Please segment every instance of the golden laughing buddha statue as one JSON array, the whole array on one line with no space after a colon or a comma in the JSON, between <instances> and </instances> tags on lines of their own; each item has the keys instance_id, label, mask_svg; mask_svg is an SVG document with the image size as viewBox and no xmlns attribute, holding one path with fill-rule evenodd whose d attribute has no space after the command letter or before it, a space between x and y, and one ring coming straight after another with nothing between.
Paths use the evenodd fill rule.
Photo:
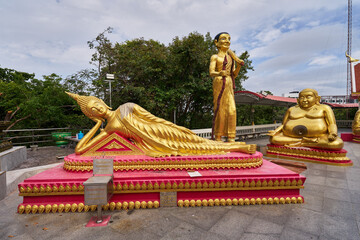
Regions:
<instances>
[{"instance_id":1,"label":"golden laughing buddha statue","mask_svg":"<svg viewBox=\"0 0 360 240\"><path fill-rule=\"evenodd\" d=\"M352 129L353 135L360 136L360 110L358 110L355 115L355 117L352 124Z\"/></svg>"},{"instance_id":2,"label":"golden laughing buddha statue","mask_svg":"<svg viewBox=\"0 0 360 240\"><path fill-rule=\"evenodd\" d=\"M339 150L343 148L343 143L342 139L338 137L335 117L333 111L328 105L320 104L320 98L316 90L307 88L303 90L299 93L299 98L297 99L298 105L295 106L288 109L284 117L282 125L273 131L269 131L270 138L270 142L275 145L280 145L288 147L305 147L334 150Z\"/></svg>"},{"instance_id":3,"label":"golden laughing buddha statue","mask_svg":"<svg viewBox=\"0 0 360 240\"><path fill-rule=\"evenodd\" d=\"M103 139L115 132L119 133L122 137L130 141L139 148L147 155L153 157L196 155L210 155L223 154L227 152L232 152L255 153L257 146L253 144L247 145L241 142L226 143L214 141L199 137L190 130L155 116L138 105L131 103L123 104L113 112L102 100L92 96L82 96L71 93L66 93L76 100L84 114L97 124L80 140L75 149L75 153L80 155L92 148ZM99 134L94 137L101 125L106 119L107 123L105 128L101 130Z\"/></svg>"}]
</instances>

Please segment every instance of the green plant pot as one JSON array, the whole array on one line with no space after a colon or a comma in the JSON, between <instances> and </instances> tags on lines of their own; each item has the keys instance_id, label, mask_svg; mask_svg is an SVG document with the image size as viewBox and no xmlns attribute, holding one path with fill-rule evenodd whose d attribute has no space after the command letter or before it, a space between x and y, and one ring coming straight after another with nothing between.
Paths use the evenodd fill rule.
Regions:
<instances>
[{"instance_id":1,"label":"green plant pot","mask_svg":"<svg viewBox=\"0 0 360 240\"><path fill-rule=\"evenodd\" d=\"M67 136L71 136L71 132L53 132L52 135L53 139L54 139L57 146L65 145L69 143L68 142L65 138Z\"/></svg>"}]
</instances>

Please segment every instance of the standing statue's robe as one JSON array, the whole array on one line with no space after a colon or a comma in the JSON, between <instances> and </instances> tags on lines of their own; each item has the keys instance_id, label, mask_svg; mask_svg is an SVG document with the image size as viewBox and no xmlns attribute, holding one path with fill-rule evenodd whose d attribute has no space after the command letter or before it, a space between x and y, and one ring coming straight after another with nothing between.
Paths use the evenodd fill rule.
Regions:
<instances>
[{"instance_id":1,"label":"standing statue's robe","mask_svg":"<svg viewBox=\"0 0 360 240\"><path fill-rule=\"evenodd\" d=\"M223 85L223 76L218 76L213 79L213 95L214 111L216 114L214 125L214 136L225 136L231 138L235 138L236 132L236 106L234 96L234 83L232 78L233 66L234 66L233 61L234 61L227 53L226 56L227 62L225 67L226 73L224 90L219 101L219 95L221 92ZM219 72L223 70L222 67L224 66L216 66L215 71ZM218 101L220 102L218 111L217 109Z\"/></svg>"}]
</instances>

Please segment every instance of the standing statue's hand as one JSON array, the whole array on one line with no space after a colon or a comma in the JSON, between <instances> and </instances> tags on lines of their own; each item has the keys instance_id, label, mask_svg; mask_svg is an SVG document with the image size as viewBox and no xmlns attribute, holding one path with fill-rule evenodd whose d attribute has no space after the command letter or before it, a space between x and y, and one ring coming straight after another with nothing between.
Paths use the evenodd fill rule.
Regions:
<instances>
[{"instance_id":1,"label":"standing statue's hand","mask_svg":"<svg viewBox=\"0 0 360 240\"><path fill-rule=\"evenodd\" d=\"M246 65L245 64L243 60L239 59L238 59L237 63L241 65L242 66Z\"/></svg>"},{"instance_id":2,"label":"standing statue's hand","mask_svg":"<svg viewBox=\"0 0 360 240\"><path fill-rule=\"evenodd\" d=\"M226 76L226 72L227 71L223 70L219 72L219 75L222 76Z\"/></svg>"}]
</instances>

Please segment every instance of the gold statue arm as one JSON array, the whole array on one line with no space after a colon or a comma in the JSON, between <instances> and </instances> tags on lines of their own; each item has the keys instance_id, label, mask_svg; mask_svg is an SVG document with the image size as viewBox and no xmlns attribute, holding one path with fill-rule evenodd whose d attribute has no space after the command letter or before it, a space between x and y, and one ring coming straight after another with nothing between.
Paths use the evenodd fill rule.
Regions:
<instances>
[{"instance_id":1,"label":"gold statue arm","mask_svg":"<svg viewBox=\"0 0 360 240\"><path fill-rule=\"evenodd\" d=\"M235 53L231 50L229 48L228 53L234 60L235 60L237 64L236 63L236 67L233 73L233 77L236 78L238 75L241 68L241 66L245 65L244 64L244 61L238 58Z\"/></svg>"},{"instance_id":2,"label":"gold statue arm","mask_svg":"<svg viewBox=\"0 0 360 240\"><path fill-rule=\"evenodd\" d=\"M216 64L218 56L217 55L213 55L210 60L209 71L211 77L224 76L226 76L226 71L224 70L218 71L220 72L216 71Z\"/></svg>"},{"instance_id":3,"label":"gold statue arm","mask_svg":"<svg viewBox=\"0 0 360 240\"><path fill-rule=\"evenodd\" d=\"M92 136L93 137L100 127L102 123L102 121L98 119L96 121L96 125L80 140L75 149L75 153L77 154L81 154L88 150L92 147L93 144L100 140L108 134L102 130L96 137L91 140Z\"/></svg>"},{"instance_id":4,"label":"gold statue arm","mask_svg":"<svg viewBox=\"0 0 360 240\"><path fill-rule=\"evenodd\" d=\"M290 113L290 109L288 109L283 119L283 121L282 125L281 125L274 130L270 130L268 134L266 135L273 136L277 134L282 131L282 130L284 126L284 122L285 124L288 120Z\"/></svg>"},{"instance_id":5,"label":"gold statue arm","mask_svg":"<svg viewBox=\"0 0 360 240\"><path fill-rule=\"evenodd\" d=\"M325 105L324 108L325 115L325 119L328 125L328 131L329 135L328 138L330 141L334 141L338 135L337 132L337 127L335 117L333 112L331 108L330 107Z\"/></svg>"},{"instance_id":6,"label":"gold statue arm","mask_svg":"<svg viewBox=\"0 0 360 240\"><path fill-rule=\"evenodd\" d=\"M277 134L282 131L283 127L283 125L280 125L279 127L274 130L270 130L267 135L272 136L276 135Z\"/></svg>"}]
</instances>

